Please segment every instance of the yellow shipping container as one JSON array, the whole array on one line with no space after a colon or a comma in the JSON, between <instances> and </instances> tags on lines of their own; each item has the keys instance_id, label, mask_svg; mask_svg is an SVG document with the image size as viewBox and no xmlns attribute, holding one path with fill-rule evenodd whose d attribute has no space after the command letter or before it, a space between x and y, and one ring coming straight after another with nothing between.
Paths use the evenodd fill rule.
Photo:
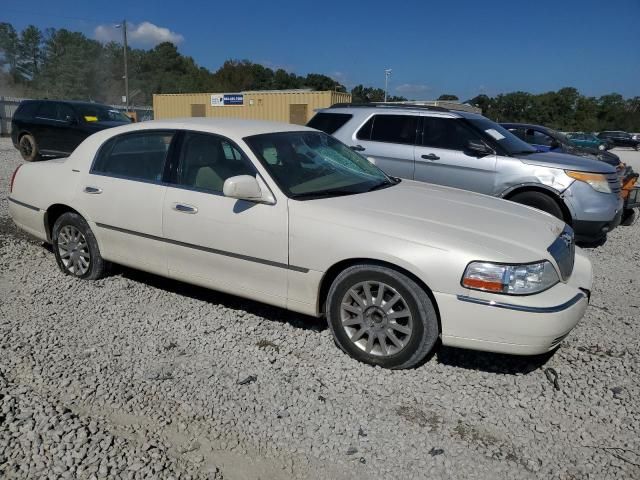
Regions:
<instances>
[{"instance_id":1,"label":"yellow shipping container","mask_svg":"<svg viewBox=\"0 0 640 480\"><path fill-rule=\"evenodd\" d=\"M274 90L270 91L248 91L236 93L199 93L177 94L153 94L154 119L197 117L225 117L279 121L303 125L307 123L313 115L315 109L325 108L337 103L346 103L351 102L351 94L331 91L289 90Z\"/></svg>"}]
</instances>

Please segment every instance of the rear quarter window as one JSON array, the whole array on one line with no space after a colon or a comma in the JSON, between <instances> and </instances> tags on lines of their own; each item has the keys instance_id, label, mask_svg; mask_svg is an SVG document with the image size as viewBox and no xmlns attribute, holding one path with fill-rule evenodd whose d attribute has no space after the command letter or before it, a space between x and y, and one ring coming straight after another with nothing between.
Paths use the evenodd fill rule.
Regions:
<instances>
[{"instance_id":1,"label":"rear quarter window","mask_svg":"<svg viewBox=\"0 0 640 480\"><path fill-rule=\"evenodd\" d=\"M307 126L324 132L331 135L348 122L352 118L352 114L338 113L329 113L319 112L308 122Z\"/></svg>"},{"instance_id":2,"label":"rear quarter window","mask_svg":"<svg viewBox=\"0 0 640 480\"><path fill-rule=\"evenodd\" d=\"M13 116L20 119L30 118L34 117L38 107L38 102L21 102Z\"/></svg>"}]
</instances>

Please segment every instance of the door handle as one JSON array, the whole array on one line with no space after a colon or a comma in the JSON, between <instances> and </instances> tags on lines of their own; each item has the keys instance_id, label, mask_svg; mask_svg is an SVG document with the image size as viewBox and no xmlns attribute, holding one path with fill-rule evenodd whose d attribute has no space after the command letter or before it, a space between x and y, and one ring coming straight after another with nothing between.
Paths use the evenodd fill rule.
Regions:
<instances>
[{"instance_id":1,"label":"door handle","mask_svg":"<svg viewBox=\"0 0 640 480\"><path fill-rule=\"evenodd\" d=\"M89 186L85 186L84 191L84 193L93 194L100 194L102 193L102 189L97 187Z\"/></svg>"},{"instance_id":2,"label":"door handle","mask_svg":"<svg viewBox=\"0 0 640 480\"><path fill-rule=\"evenodd\" d=\"M354 151L359 151L357 152L364 151L365 151L365 148L360 145L357 145L348 147Z\"/></svg>"},{"instance_id":3,"label":"door handle","mask_svg":"<svg viewBox=\"0 0 640 480\"><path fill-rule=\"evenodd\" d=\"M440 157L432 153L428 154L425 154L421 155L421 158L428 160L435 161L440 159Z\"/></svg>"},{"instance_id":4,"label":"door handle","mask_svg":"<svg viewBox=\"0 0 640 480\"><path fill-rule=\"evenodd\" d=\"M196 207L190 205L178 203L174 203L173 205L173 209L177 211L182 213L195 214L199 211Z\"/></svg>"}]
</instances>

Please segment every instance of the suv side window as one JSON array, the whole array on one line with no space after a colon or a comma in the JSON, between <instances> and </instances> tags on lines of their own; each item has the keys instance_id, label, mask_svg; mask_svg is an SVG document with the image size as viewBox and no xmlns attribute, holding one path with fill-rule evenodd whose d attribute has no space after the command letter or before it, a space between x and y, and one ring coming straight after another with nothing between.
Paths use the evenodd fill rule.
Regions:
<instances>
[{"instance_id":1,"label":"suv side window","mask_svg":"<svg viewBox=\"0 0 640 480\"><path fill-rule=\"evenodd\" d=\"M452 118L432 117L424 116L423 121L422 146L462 151L465 150L469 141L481 142L481 137L465 126L462 121Z\"/></svg>"},{"instance_id":2,"label":"suv side window","mask_svg":"<svg viewBox=\"0 0 640 480\"><path fill-rule=\"evenodd\" d=\"M553 142L553 138L543 133L533 129L526 129L524 141L530 144L550 146Z\"/></svg>"},{"instance_id":3,"label":"suv side window","mask_svg":"<svg viewBox=\"0 0 640 480\"><path fill-rule=\"evenodd\" d=\"M353 117L351 114L339 113L331 113L319 112L307 124L307 126L324 132L330 135L334 133Z\"/></svg>"},{"instance_id":4,"label":"suv side window","mask_svg":"<svg viewBox=\"0 0 640 480\"><path fill-rule=\"evenodd\" d=\"M75 112L69 105L60 103L58 106L57 115L57 119L63 121L67 121L76 119L76 115Z\"/></svg>"},{"instance_id":5,"label":"suv side window","mask_svg":"<svg viewBox=\"0 0 640 480\"><path fill-rule=\"evenodd\" d=\"M134 133L124 134L114 137L105 142L100 149L91 171L93 173L129 179L153 182L161 182L168 151L175 133L170 131L143 131Z\"/></svg>"},{"instance_id":6,"label":"suv side window","mask_svg":"<svg viewBox=\"0 0 640 480\"><path fill-rule=\"evenodd\" d=\"M43 102L37 112L38 117L46 119L57 120L58 110L56 102Z\"/></svg>"},{"instance_id":7,"label":"suv side window","mask_svg":"<svg viewBox=\"0 0 640 480\"><path fill-rule=\"evenodd\" d=\"M230 141L215 135L191 132L186 132L183 141L177 175L177 185L208 192L219 193L223 191L223 186L226 179L239 175L256 175L256 171L253 166Z\"/></svg>"},{"instance_id":8,"label":"suv side window","mask_svg":"<svg viewBox=\"0 0 640 480\"><path fill-rule=\"evenodd\" d=\"M359 139L390 143L407 144L414 145L416 141L418 120L419 116L407 115L394 115L378 114L370 118L361 128L355 136Z\"/></svg>"},{"instance_id":9,"label":"suv side window","mask_svg":"<svg viewBox=\"0 0 640 480\"><path fill-rule=\"evenodd\" d=\"M14 115L15 118L20 118L24 119L34 117L39 106L39 103L34 101L28 101L26 102L22 102L18 107Z\"/></svg>"}]
</instances>

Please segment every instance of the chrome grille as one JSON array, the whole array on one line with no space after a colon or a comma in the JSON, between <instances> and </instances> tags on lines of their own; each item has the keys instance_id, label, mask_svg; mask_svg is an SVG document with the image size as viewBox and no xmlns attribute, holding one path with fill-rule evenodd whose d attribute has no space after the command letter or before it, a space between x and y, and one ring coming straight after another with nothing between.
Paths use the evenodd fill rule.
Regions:
<instances>
[{"instance_id":1,"label":"chrome grille","mask_svg":"<svg viewBox=\"0 0 640 480\"><path fill-rule=\"evenodd\" d=\"M618 173L612 173L607 175L607 180L609 185L612 192L619 195L621 191L621 179Z\"/></svg>"},{"instance_id":2,"label":"chrome grille","mask_svg":"<svg viewBox=\"0 0 640 480\"><path fill-rule=\"evenodd\" d=\"M559 267L561 280L565 281L570 277L573 269L575 257L575 244L574 233L571 227L567 225L558 237L547 249L554 259Z\"/></svg>"}]
</instances>

